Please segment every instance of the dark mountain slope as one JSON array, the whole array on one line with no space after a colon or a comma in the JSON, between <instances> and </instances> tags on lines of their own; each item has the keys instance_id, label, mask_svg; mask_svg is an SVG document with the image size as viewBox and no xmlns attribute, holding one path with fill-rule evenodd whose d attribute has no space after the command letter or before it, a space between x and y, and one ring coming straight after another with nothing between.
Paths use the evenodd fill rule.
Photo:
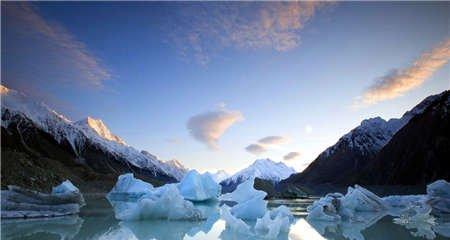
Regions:
<instances>
[{"instance_id":1,"label":"dark mountain slope","mask_svg":"<svg viewBox=\"0 0 450 240\"><path fill-rule=\"evenodd\" d=\"M423 133L409 133L407 139L397 140L392 143L397 145L389 148L396 149L404 155L400 159L409 158L413 155L419 159L424 153L415 152L421 148L411 144L426 144L417 141L422 141L420 134L422 134L424 139L432 140L434 137L439 150L432 150L427 157L440 159L447 153L443 153L446 141L442 136L449 133L439 133L434 131L445 131L446 129L444 125L449 123L445 117L440 118L427 116L427 120L418 121L414 120L416 126L403 129L412 119L420 118L428 114L428 109L437 104L441 104L441 111L447 111L444 103L448 98L449 90L440 94L429 96L411 110L407 112L399 119L391 119L386 121L378 117L362 121L361 125L357 127L339 139L337 143L324 151L303 172L292 175L288 178L280 182L279 189L285 189L290 185L298 186L303 185L347 185L356 183L363 179L362 172L367 173L371 171L380 171L380 169L374 167L370 170L366 170L373 164L380 161L374 159L386 158L393 159L386 153L381 157L376 157L386 145L389 145L392 138L401 129L403 135L410 131L419 131ZM400 184L415 183L415 181L408 180ZM422 151L426 151L430 146L420 146L423 147ZM406 153L400 151L404 148L409 148ZM370 182L370 177L364 178L366 182ZM396 156L391 149L389 154ZM391 184L398 181L392 180ZM402 167L400 164L394 167ZM383 181L372 181L374 183Z\"/></svg>"},{"instance_id":2,"label":"dark mountain slope","mask_svg":"<svg viewBox=\"0 0 450 240\"><path fill-rule=\"evenodd\" d=\"M401 129L396 133L386 146L383 147L376 157L367 167L359 177L359 181L369 184L390 185L394 184L399 185L425 184L440 179L450 180L450 91L446 91L421 114L415 116Z\"/></svg>"},{"instance_id":3,"label":"dark mountain slope","mask_svg":"<svg viewBox=\"0 0 450 240\"><path fill-rule=\"evenodd\" d=\"M157 185L167 182L171 182L175 179L164 174L131 166L128 162L100 149L86 138L83 142L82 152L75 154L69 142L64 140L59 142L55 140L54 136L42 130L29 119L23 115L11 112L7 109L2 109L2 122L9 122L8 127L1 126L1 184L2 188L12 184L34 189L50 191L51 187L59 183L63 180L68 179L85 191L107 191L111 189L116 180L118 175L127 172L134 172L136 176Z\"/></svg>"}]
</instances>

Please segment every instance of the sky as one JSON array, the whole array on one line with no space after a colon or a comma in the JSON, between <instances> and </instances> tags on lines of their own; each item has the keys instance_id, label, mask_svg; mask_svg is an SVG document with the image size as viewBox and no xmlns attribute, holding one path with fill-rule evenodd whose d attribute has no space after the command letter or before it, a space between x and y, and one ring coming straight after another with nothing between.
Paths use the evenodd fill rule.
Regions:
<instances>
[{"instance_id":1,"label":"sky","mask_svg":"<svg viewBox=\"0 0 450 240\"><path fill-rule=\"evenodd\" d=\"M268 158L282 162L301 171L324 150L365 119L379 116L385 119L397 118L427 96L450 89L450 34L449 30L450 4L446 2L339 2L335 3L297 2L256 3L250 2L41 2L24 3L2 2L2 84L25 93L43 102L75 121L89 116L102 119L111 131L136 148L149 151L164 160L177 159L189 168L212 171L222 169L232 173L252 163L257 158Z\"/></svg>"}]
</instances>

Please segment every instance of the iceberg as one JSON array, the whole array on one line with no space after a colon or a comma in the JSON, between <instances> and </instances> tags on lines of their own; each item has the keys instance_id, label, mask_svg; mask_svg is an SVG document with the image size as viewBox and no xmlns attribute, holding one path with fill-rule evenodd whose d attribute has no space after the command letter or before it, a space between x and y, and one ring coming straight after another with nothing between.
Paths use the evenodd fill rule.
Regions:
<instances>
[{"instance_id":1,"label":"iceberg","mask_svg":"<svg viewBox=\"0 0 450 240\"><path fill-rule=\"evenodd\" d=\"M107 198L116 199L116 200L123 199L123 200L128 199L136 199L149 192L155 188L151 184L143 181L139 179L136 179L132 173L128 173L118 176L118 180L112 190L108 193Z\"/></svg>"},{"instance_id":2,"label":"iceberg","mask_svg":"<svg viewBox=\"0 0 450 240\"><path fill-rule=\"evenodd\" d=\"M274 209L270 211L267 211L263 217L256 220L255 230L258 236L262 236L269 239L273 239L277 238L280 233L285 233L289 232L290 224L294 220L293 216L288 208L284 206L279 207Z\"/></svg>"},{"instance_id":3,"label":"iceberg","mask_svg":"<svg viewBox=\"0 0 450 240\"><path fill-rule=\"evenodd\" d=\"M238 185L234 191L230 193L224 194L220 196L219 200L224 201L229 201L233 202L240 203L247 201L252 198L264 199L265 198L267 194L266 192L254 189L254 178L251 178Z\"/></svg>"},{"instance_id":4,"label":"iceberg","mask_svg":"<svg viewBox=\"0 0 450 240\"><path fill-rule=\"evenodd\" d=\"M75 214L79 213L81 207L85 205L85 201L79 190L68 180L55 187L54 187L51 194L47 194L22 188L17 186L8 186L8 190L1 190L1 218L23 218L46 217L55 217Z\"/></svg>"},{"instance_id":5,"label":"iceberg","mask_svg":"<svg viewBox=\"0 0 450 240\"><path fill-rule=\"evenodd\" d=\"M203 201L215 199L220 195L221 191L221 186L213 180L209 174L200 174L195 170L191 170L186 174L178 185L178 188L182 196L186 199L192 201Z\"/></svg>"},{"instance_id":6,"label":"iceberg","mask_svg":"<svg viewBox=\"0 0 450 240\"><path fill-rule=\"evenodd\" d=\"M343 195L339 193L330 193L316 201L311 205L307 207L308 216L307 217L308 220L312 220L333 221L340 221L341 217L338 212L338 210L340 203L340 199L343 198Z\"/></svg>"},{"instance_id":7,"label":"iceberg","mask_svg":"<svg viewBox=\"0 0 450 240\"><path fill-rule=\"evenodd\" d=\"M430 197L439 197L443 198L450 199L450 183L444 180L438 180L428 185L427 186L427 195Z\"/></svg>"},{"instance_id":8,"label":"iceberg","mask_svg":"<svg viewBox=\"0 0 450 240\"><path fill-rule=\"evenodd\" d=\"M356 184L354 188L350 187L345 195L338 193L327 194L326 196L315 201L312 205L307 208L308 214L308 219L322 220L327 221L338 221L342 220L359 221L364 221L364 218L361 213L368 212L383 212L387 209L386 205L382 199L373 193Z\"/></svg>"},{"instance_id":9,"label":"iceberg","mask_svg":"<svg viewBox=\"0 0 450 240\"><path fill-rule=\"evenodd\" d=\"M199 220L204 218L199 210L195 208L193 204L183 198L175 184L167 184L161 187L155 188L151 191L143 195L136 201L117 201L109 199L113 207L115 213L115 217L120 220L128 221L150 219L186 220Z\"/></svg>"},{"instance_id":10,"label":"iceberg","mask_svg":"<svg viewBox=\"0 0 450 240\"><path fill-rule=\"evenodd\" d=\"M440 216L448 216L450 213L450 183L444 180L438 180L428 185L427 188L428 203L432 206L434 214Z\"/></svg>"},{"instance_id":11,"label":"iceberg","mask_svg":"<svg viewBox=\"0 0 450 240\"><path fill-rule=\"evenodd\" d=\"M230 211L230 207L226 205L223 205L220 209L221 218L226 222L226 228L229 228L232 232L237 233L251 234L250 227L245 222L238 218L232 215Z\"/></svg>"},{"instance_id":12,"label":"iceberg","mask_svg":"<svg viewBox=\"0 0 450 240\"><path fill-rule=\"evenodd\" d=\"M228 201L238 203L231 208L231 213L236 217L243 219L255 219L263 217L267 210L267 203L264 199L267 194L263 191L257 190L253 187L254 183L254 179L250 179L237 186L237 187L233 192L222 195L219 199L223 201Z\"/></svg>"},{"instance_id":13,"label":"iceberg","mask_svg":"<svg viewBox=\"0 0 450 240\"><path fill-rule=\"evenodd\" d=\"M366 212L373 212L382 211L386 209L385 205L382 199L375 194L362 187L356 184L354 188L349 187L345 196L341 198L341 206L346 209L353 211Z\"/></svg>"}]
</instances>

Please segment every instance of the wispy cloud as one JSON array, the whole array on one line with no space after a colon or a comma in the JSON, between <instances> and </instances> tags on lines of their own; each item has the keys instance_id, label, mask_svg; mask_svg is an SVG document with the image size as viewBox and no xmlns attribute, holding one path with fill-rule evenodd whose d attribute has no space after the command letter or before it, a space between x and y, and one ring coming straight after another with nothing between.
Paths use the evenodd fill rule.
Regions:
<instances>
[{"instance_id":1,"label":"wispy cloud","mask_svg":"<svg viewBox=\"0 0 450 240\"><path fill-rule=\"evenodd\" d=\"M287 161L293 160L299 157L300 157L301 154L298 152L290 152L284 156L283 159Z\"/></svg>"},{"instance_id":2,"label":"wispy cloud","mask_svg":"<svg viewBox=\"0 0 450 240\"><path fill-rule=\"evenodd\" d=\"M309 1L305 2L246 2L196 3L184 4L177 13L178 17L172 19L168 27L170 31L170 38L182 55L189 58L194 57L200 64L207 64L213 55L228 47L239 49L252 49L269 48L278 51L286 51L296 47L301 43L300 32L324 3Z\"/></svg>"},{"instance_id":3,"label":"wispy cloud","mask_svg":"<svg viewBox=\"0 0 450 240\"><path fill-rule=\"evenodd\" d=\"M258 155L269 150L269 148L272 148L286 143L289 142L289 138L288 138L284 136L268 136L258 140L257 143L251 144L246 147L245 150L253 154Z\"/></svg>"},{"instance_id":4,"label":"wispy cloud","mask_svg":"<svg viewBox=\"0 0 450 240\"><path fill-rule=\"evenodd\" d=\"M252 144L248 145L245 149L247 149L245 150L253 154L258 155L267 151L266 147L259 144Z\"/></svg>"},{"instance_id":5,"label":"wispy cloud","mask_svg":"<svg viewBox=\"0 0 450 240\"><path fill-rule=\"evenodd\" d=\"M6 60L6 81L26 81L29 83L37 82L41 84L56 83L67 83L98 88L103 86L104 81L111 78L111 73L101 63L88 49L85 44L78 40L66 29L61 25L55 22L48 21L40 15L38 9L29 3L21 2L7 3L4 6L6 15L4 40L7 42L2 46L2 50L8 53Z\"/></svg>"},{"instance_id":6,"label":"wispy cloud","mask_svg":"<svg viewBox=\"0 0 450 240\"><path fill-rule=\"evenodd\" d=\"M263 138L258 141L260 144L269 145L278 145L283 144L288 142L290 140L286 137L282 136L268 136Z\"/></svg>"},{"instance_id":7,"label":"wispy cloud","mask_svg":"<svg viewBox=\"0 0 450 240\"><path fill-rule=\"evenodd\" d=\"M191 135L197 140L201 142L206 144L210 149L218 149L218 140L224 133L227 129L237 122L243 120L243 116L241 112L232 110L221 109L216 111L211 111L204 113L196 115L190 118L187 123L187 127Z\"/></svg>"},{"instance_id":8,"label":"wispy cloud","mask_svg":"<svg viewBox=\"0 0 450 240\"><path fill-rule=\"evenodd\" d=\"M355 100L355 107L373 104L386 100L396 98L413 89L420 86L438 70L446 64L450 59L450 39L447 39L429 51L422 54L411 66L401 69L395 69L376 80L376 82L365 91L362 97Z\"/></svg>"}]
</instances>

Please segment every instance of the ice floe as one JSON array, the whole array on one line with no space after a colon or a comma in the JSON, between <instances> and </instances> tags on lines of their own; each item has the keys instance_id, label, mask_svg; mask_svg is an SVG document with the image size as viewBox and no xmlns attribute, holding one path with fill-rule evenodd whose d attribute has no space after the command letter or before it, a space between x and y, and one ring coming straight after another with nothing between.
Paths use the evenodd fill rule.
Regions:
<instances>
[{"instance_id":1,"label":"ice floe","mask_svg":"<svg viewBox=\"0 0 450 240\"><path fill-rule=\"evenodd\" d=\"M236 205L232 206L231 210L230 210L233 215L239 218L253 220L263 217L267 209L267 203L264 199L267 194L263 191L257 190L253 187L254 183L254 179L250 179L237 186L237 188L233 192L222 195L219 199L225 201L237 203Z\"/></svg>"},{"instance_id":2,"label":"ice floe","mask_svg":"<svg viewBox=\"0 0 450 240\"><path fill-rule=\"evenodd\" d=\"M79 190L68 180L55 187L54 187L51 194L48 194L30 190L16 186L8 186L8 190L1 190L1 218L22 218L45 217L54 217L74 214L79 213L81 207L85 205L85 202L83 197Z\"/></svg>"},{"instance_id":3,"label":"ice floe","mask_svg":"<svg viewBox=\"0 0 450 240\"><path fill-rule=\"evenodd\" d=\"M151 184L135 178L132 173L128 173L119 176L117 181L115 185L112 190L108 193L107 198L117 200L122 199L120 200L132 199L136 199L147 193L151 192L155 188Z\"/></svg>"},{"instance_id":4,"label":"ice floe","mask_svg":"<svg viewBox=\"0 0 450 240\"><path fill-rule=\"evenodd\" d=\"M436 238L435 231L441 231L444 235L449 229L443 227L448 220L443 219L443 224L436 224L440 217L449 217L450 209L450 184L442 179L428 185L426 195L397 195L380 198L375 194L364 188L357 185L353 188L349 187L347 193L343 195L339 193L331 193L317 200L307 208L308 214L307 219L322 235L328 230L336 232L339 231L341 235L348 239L364 239L361 231L372 225L385 216L393 216L393 222L403 226L411 231L411 235L431 239Z\"/></svg>"},{"instance_id":5,"label":"ice floe","mask_svg":"<svg viewBox=\"0 0 450 240\"><path fill-rule=\"evenodd\" d=\"M221 192L221 186L213 180L209 174L200 174L195 170L191 170L186 174L178 185L178 188L182 196L186 199L192 201L203 201L217 199Z\"/></svg>"},{"instance_id":6,"label":"ice floe","mask_svg":"<svg viewBox=\"0 0 450 240\"><path fill-rule=\"evenodd\" d=\"M166 185L156 188L144 194L135 201L117 201L110 199L109 200L113 207L115 213L115 217L120 220L124 220L128 221L133 220L156 219L181 220L198 220L204 218L199 210L194 207L193 203L184 199L175 184L166 184Z\"/></svg>"}]
</instances>

